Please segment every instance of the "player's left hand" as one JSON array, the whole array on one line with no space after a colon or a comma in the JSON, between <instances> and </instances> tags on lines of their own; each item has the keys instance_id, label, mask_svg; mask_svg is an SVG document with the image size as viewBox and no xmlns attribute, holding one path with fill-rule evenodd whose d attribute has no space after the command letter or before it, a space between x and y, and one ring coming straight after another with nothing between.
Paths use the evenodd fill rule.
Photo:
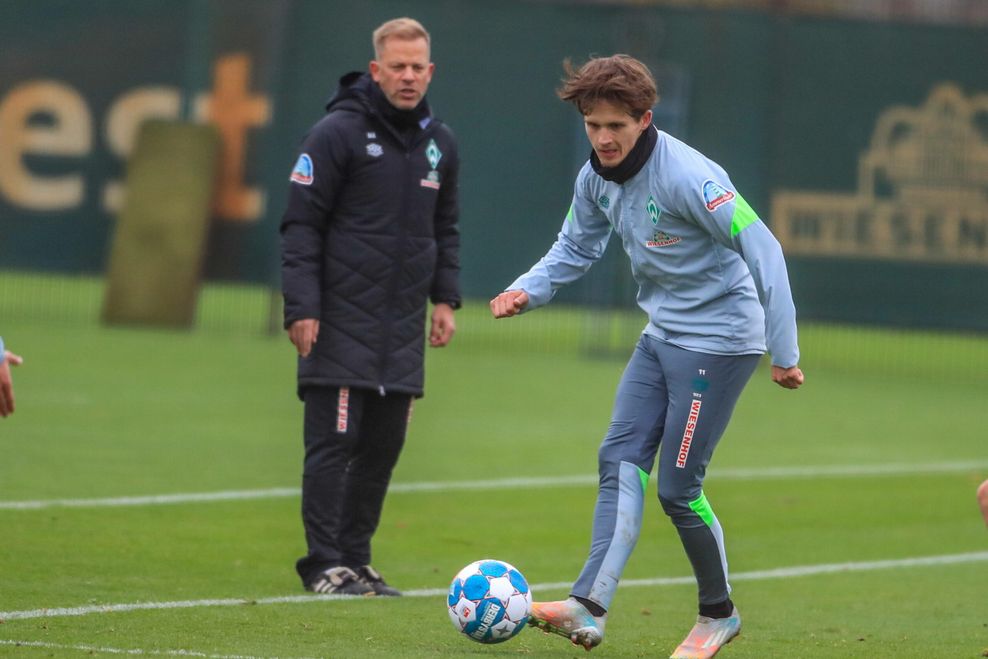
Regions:
<instances>
[{"instance_id":1,"label":"player's left hand","mask_svg":"<svg viewBox=\"0 0 988 659\"><path fill-rule=\"evenodd\" d=\"M771 369L772 373L772 380L784 388L791 389L796 389L804 383L804 375L800 368L796 366L785 368L773 365Z\"/></svg>"},{"instance_id":2,"label":"player's left hand","mask_svg":"<svg viewBox=\"0 0 988 659\"><path fill-rule=\"evenodd\" d=\"M431 347L443 347L449 344L454 334L456 329L455 325L454 312L450 305L444 303L440 303L435 305L432 316L429 342Z\"/></svg>"}]
</instances>

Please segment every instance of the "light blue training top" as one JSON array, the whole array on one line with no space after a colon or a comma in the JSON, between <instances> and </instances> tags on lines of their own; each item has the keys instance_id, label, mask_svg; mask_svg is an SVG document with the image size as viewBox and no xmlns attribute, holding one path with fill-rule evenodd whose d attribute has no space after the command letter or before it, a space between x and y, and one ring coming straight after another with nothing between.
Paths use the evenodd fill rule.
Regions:
<instances>
[{"instance_id":1,"label":"light blue training top","mask_svg":"<svg viewBox=\"0 0 988 659\"><path fill-rule=\"evenodd\" d=\"M621 185L598 176L588 160L577 176L572 204L557 239L544 257L505 290L524 290L529 296L528 311L548 303L559 288L580 278L603 254L612 231L620 236L638 286L637 302L650 319L643 332L684 349L722 355L771 353L773 366L797 366L799 359L794 305L781 245L734 187L725 171L717 164L673 136L658 130L657 144L641 171Z\"/></svg>"}]
</instances>

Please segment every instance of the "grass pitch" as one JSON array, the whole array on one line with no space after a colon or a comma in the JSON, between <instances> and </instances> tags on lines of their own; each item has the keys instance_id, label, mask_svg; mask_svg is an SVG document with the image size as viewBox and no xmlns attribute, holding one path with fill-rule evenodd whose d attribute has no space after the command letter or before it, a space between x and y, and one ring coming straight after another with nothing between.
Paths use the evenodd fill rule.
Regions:
<instances>
[{"instance_id":1,"label":"grass pitch","mask_svg":"<svg viewBox=\"0 0 988 659\"><path fill-rule=\"evenodd\" d=\"M606 427L623 359L590 359L581 354L583 314L552 307L509 322L489 320L480 301L460 312L454 345L427 353L427 396L416 404L410 433L374 546L376 567L409 595L401 599L333 600L302 594L292 563L304 550L296 493L301 465L301 405L294 396L294 361L288 340L215 328L188 333L102 328L92 322L2 320L4 340L27 361L15 374L18 412L0 423L0 655L27 658L133 655L223 657L580 657L584 650L529 629L505 644L481 647L455 632L447 619L443 592L458 568L481 557L502 558L522 569L540 599L563 597L585 559L595 492L596 449ZM974 489L988 474L985 428L988 423L988 339L818 326L801 327L807 384L795 393L775 387L762 367L748 386L712 465L705 490L725 529L737 603L744 619L743 633L719 657L980 657L988 648L988 534L975 506ZM669 656L695 617L695 585L675 532L662 513L650 485L643 531L611 610L606 639L594 657ZM239 491L241 497L218 501L190 495ZM181 502L107 499L177 495ZM630 351L633 337L620 336L614 344Z\"/></svg>"}]
</instances>

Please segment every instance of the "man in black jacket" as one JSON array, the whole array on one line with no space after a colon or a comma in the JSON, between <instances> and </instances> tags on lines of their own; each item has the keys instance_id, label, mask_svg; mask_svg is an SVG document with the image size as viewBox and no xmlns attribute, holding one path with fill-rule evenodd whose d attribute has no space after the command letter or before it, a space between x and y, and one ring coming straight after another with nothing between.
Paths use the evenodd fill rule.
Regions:
<instances>
[{"instance_id":1,"label":"man in black jacket","mask_svg":"<svg viewBox=\"0 0 988 659\"><path fill-rule=\"evenodd\" d=\"M435 348L447 345L455 332L454 310L460 306L458 246L457 151L454 133L433 116L424 95L433 75L429 35L418 21L402 17L382 24L373 34L375 57L366 73L353 72L343 76L324 117L307 133L291 177L290 195L281 226L285 327L298 352L298 393L304 404L305 453L302 492L302 518L309 552L295 566L305 588L314 592L357 595L400 595L370 566L372 537L377 527L389 481L403 445L413 400L423 395L425 322L429 299L433 305L428 343Z\"/></svg>"}]
</instances>

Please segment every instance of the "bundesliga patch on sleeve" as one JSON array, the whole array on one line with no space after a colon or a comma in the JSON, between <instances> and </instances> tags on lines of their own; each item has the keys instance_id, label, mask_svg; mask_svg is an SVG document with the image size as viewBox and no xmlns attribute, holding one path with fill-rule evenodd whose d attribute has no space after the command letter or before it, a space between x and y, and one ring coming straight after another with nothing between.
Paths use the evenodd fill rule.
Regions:
<instances>
[{"instance_id":1,"label":"bundesliga patch on sleeve","mask_svg":"<svg viewBox=\"0 0 988 659\"><path fill-rule=\"evenodd\" d=\"M290 181L304 185L311 185L313 181L314 173L312 160L308 154L302 153L299 157L292 171Z\"/></svg>"},{"instance_id":2,"label":"bundesliga patch on sleeve","mask_svg":"<svg viewBox=\"0 0 988 659\"><path fill-rule=\"evenodd\" d=\"M734 199L736 194L733 191L729 190L712 180L708 179L703 183L702 190L702 196L706 207L708 211L713 211L720 206Z\"/></svg>"}]
</instances>

